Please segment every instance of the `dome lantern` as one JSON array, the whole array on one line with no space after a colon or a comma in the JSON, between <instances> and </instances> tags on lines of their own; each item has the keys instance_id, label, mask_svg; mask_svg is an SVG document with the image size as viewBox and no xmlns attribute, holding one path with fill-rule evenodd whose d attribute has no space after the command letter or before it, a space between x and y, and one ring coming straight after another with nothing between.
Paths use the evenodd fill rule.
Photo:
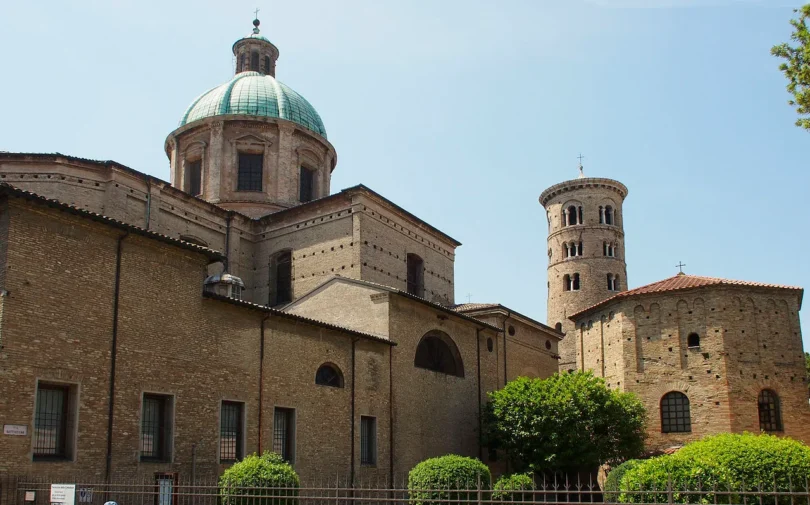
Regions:
<instances>
[{"instance_id":1,"label":"dome lantern","mask_svg":"<svg viewBox=\"0 0 810 505\"><path fill-rule=\"evenodd\" d=\"M279 49L261 34L259 28L260 22L257 17L253 22L254 27L251 33L235 42L232 49L236 59L235 72L237 74L247 71L253 71L265 75L269 75L275 77L275 70L276 62L279 56Z\"/></svg>"}]
</instances>

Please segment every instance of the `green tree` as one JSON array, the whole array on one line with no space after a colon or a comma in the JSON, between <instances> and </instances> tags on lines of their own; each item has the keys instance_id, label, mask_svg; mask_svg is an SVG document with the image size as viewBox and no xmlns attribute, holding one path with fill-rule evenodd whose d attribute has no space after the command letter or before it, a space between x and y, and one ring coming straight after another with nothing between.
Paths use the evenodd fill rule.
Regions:
<instances>
[{"instance_id":1,"label":"green tree","mask_svg":"<svg viewBox=\"0 0 810 505\"><path fill-rule=\"evenodd\" d=\"M551 470L570 471L589 470L603 463L616 463L640 455L643 449L644 439L645 411L641 402L635 395L609 389L603 380L588 371L555 375L546 379L519 378L509 383L502 389L491 393L486 418L487 440L492 446L505 450L509 458L518 470L546 471Z\"/></svg>"},{"instance_id":2,"label":"green tree","mask_svg":"<svg viewBox=\"0 0 810 505\"><path fill-rule=\"evenodd\" d=\"M778 67L784 73L788 80L787 89L793 97L788 103L795 106L800 117L796 122L797 126L810 130L810 33L807 26L807 21L810 16L810 3L793 11L797 13L797 18L790 21L794 29L791 38L795 46L785 43L774 46L771 50L771 54L787 60Z\"/></svg>"},{"instance_id":3,"label":"green tree","mask_svg":"<svg viewBox=\"0 0 810 505\"><path fill-rule=\"evenodd\" d=\"M298 501L298 490L300 483L297 473L280 455L268 451L259 456L255 454L249 455L226 470L219 479L219 486L222 505L296 505Z\"/></svg>"}]
</instances>

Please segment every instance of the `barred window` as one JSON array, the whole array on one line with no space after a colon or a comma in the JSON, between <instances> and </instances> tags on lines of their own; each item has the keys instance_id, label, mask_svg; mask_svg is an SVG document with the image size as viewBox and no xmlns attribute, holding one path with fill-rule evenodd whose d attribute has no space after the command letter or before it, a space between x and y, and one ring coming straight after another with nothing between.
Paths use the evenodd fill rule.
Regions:
<instances>
[{"instance_id":1,"label":"barred window","mask_svg":"<svg viewBox=\"0 0 810 505\"><path fill-rule=\"evenodd\" d=\"M661 417L662 433L686 433L691 432L690 405L688 397L680 392L674 391L666 394L662 397L660 405Z\"/></svg>"},{"instance_id":2,"label":"barred window","mask_svg":"<svg viewBox=\"0 0 810 505\"><path fill-rule=\"evenodd\" d=\"M65 459L69 457L68 431L69 407L71 400L70 387L64 385L38 384L37 388L35 418L34 423L34 446L33 453L34 459Z\"/></svg>"},{"instance_id":3,"label":"barred window","mask_svg":"<svg viewBox=\"0 0 810 505\"><path fill-rule=\"evenodd\" d=\"M141 429L141 461L168 461L170 457L171 437L171 403L172 399L170 396L151 394L144 394L143 399Z\"/></svg>"},{"instance_id":4,"label":"barred window","mask_svg":"<svg viewBox=\"0 0 810 505\"><path fill-rule=\"evenodd\" d=\"M201 194L202 172L202 164L201 160L197 160L189 163L189 193L194 196L198 196Z\"/></svg>"},{"instance_id":5,"label":"barred window","mask_svg":"<svg viewBox=\"0 0 810 505\"><path fill-rule=\"evenodd\" d=\"M760 430L768 432L779 432L783 431L781 416L780 402L777 394L773 390L765 389L760 392L758 399L758 408L760 424Z\"/></svg>"},{"instance_id":6,"label":"barred window","mask_svg":"<svg viewBox=\"0 0 810 505\"><path fill-rule=\"evenodd\" d=\"M302 202L308 202L313 200L314 196L314 171L308 169L304 167L300 167L299 182L299 200Z\"/></svg>"},{"instance_id":7,"label":"barred window","mask_svg":"<svg viewBox=\"0 0 810 505\"><path fill-rule=\"evenodd\" d=\"M318 385L329 386L339 388L343 388L344 386L343 376L337 366L327 363L319 367L316 373L315 383Z\"/></svg>"},{"instance_id":8,"label":"barred window","mask_svg":"<svg viewBox=\"0 0 810 505\"><path fill-rule=\"evenodd\" d=\"M274 411L273 438L273 451L281 455L284 460L290 462L294 461L295 410L295 409L276 407Z\"/></svg>"},{"instance_id":9,"label":"barred window","mask_svg":"<svg viewBox=\"0 0 810 505\"><path fill-rule=\"evenodd\" d=\"M255 154L239 153L238 158L238 164L237 191L262 191L263 154Z\"/></svg>"},{"instance_id":10,"label":"barred window","mask_svg":"<svg viewBox=\"0 0 810 505\"><path fill-rule=\"evenodd\" d=\"M241 402L223 401L221 405L220 424L220 461L227 462L239 460L243 458L243 436L244 404Z\"/></svg>"},{"instance_id":11,"label":"barred window","mask_svg":"<svg viewBox=\"0 0 810 505\"><path fill-rule=\"evenodd\" d=\"M368 416L361 416L361 465L365 465L372 466L376 465L377 454L376 427L376 418Z\"/></svg>"}]
</instances>

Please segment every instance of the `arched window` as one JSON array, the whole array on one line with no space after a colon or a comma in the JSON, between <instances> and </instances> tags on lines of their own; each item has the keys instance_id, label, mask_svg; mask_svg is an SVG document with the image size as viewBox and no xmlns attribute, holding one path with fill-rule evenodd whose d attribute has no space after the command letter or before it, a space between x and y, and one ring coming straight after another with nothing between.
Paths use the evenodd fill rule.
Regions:
<instances>
[{"instance_id":1,"label":"arched window","mask_svg":"<svg viewBox=\"0 0 810 505\"><path fill-rule=\"evenodd\" d=\"M769 389L763 389L758 396L758 407L760 426L760 430L768 432L779 432L783 431L781 416L781 411L779 397L775 392Z\"/></svg>"},{"instance_id":2,"label":"arched window","mask_svg":"<svg viewBox=\"0 0 810 505\"><path fill-rule=\"evenodd\" d=\"M614 257L615 255L615 247L613 243L609 242L603 242L603 255L607 257Z\"/></svg>"},{"instance_id":3,"label":"arched window","mask_svg":"<svg viewBox=\"0 0 810 505\"><path fill-rule=\"evenodd\" d=\"M604 224L604 208L603 206L599 206L599 224Z\"/></svg>"},{"instance_id":4,"label":"arched window","mask_svg":"<svg viewBox=\"0 0 810 505\"><path fill-rule=\"evenodd\" d=\"M292 255L291 251L287 250L278 253L271 258L271 263L270 267L271 273L270 285L271 287L269 304L272 306L280 305L292 301Z\"/></svg>"},{"instance_id":5,"label":"arched window","mask_svg":"<svg viewBox=\"0 0 810 505\"><path fill-rule=\"evenodd\" d=\"M424 264L421 257L412 253L408 253L406 258L407 268L407 293L420 297L424 297Z\"/></svg>"},{"instance_id":6,"label":"arched window","mask_svg":"<svg viewBox=\"0 0 810 505\"><path fill-rule=\"evenodd\" d=\"M613 210L611 206L607 206L606 205L604 215L605 213L605 224L609 225L613 225L614 221Z\"/></svg>"},{"instance_id":7,"label":"arched window","mask_svg":"<svg viewBox=\"0 0 810 505\"><path fill-rule=\"evenodd\" d=\"M423 336L417 347L415 356L414 365L418 367L449 375L460 377L464 377L463 364L458 350L455 344L447 334L439 331L432 331Z\"/></svg>"},{"instance_id":8,"label":"arched window","mask_svg":"<svg viewBox=\"0 0 810 505\"><path fill-rule=\"evenodd\" d=\"M557 322L555 326L555 330L561 333L562 331L562 324L561 322Z\"/></svg>"},{"instance_id":9,"label":"arched window","mask_svg":"<svg viewBox=\"0 0 810 505\"><path fill-rule=\"evenodd\" d=\"M687 338L687 344L688 348L700 348L700 336L696 333L690 333Z\"/></svg>"},{"instance_id":10,"label":"arched window","mask_svg":"<svg viewBox=\"0 0 810 505\"><path fill-rule=\"evenodd\" d=\"M580 275L579 273L575 273L572 278L571 281L571 290L575 290L575 291L580 289Z\"/></svg>"},{"instance_id":11,"label":"arched window","mask_svg":"<svg viewBox=\"0 0 810 505\"><path fill-rule=\"evenodd\" d=\"M570 275L566 274L563 278L564 286L564 291L570 291L571 289L571 279Z\"/></svg>"},{"instance_id":12,"label":"arched window","mask_svg":"<svg viewBox=\"0 0 810 505\"><path fill-rule=\"evenodd\" d=\"M614 285L615 291L620 291L620 277L619 275L615 275L614 278Z\"/></svg>"},{"instance_id":13,"label":"arched window","mask_svg":"<svg viewBox=\"0 0 810 505\"><path fill-rule=\"evenodd\" d=\"M687 396L681 392L673 391L663 395L660 403L661 423L661 429L663 433L686 433L691 432L690 404Z\"/></svg>"},{"instance_id":14,"label":"arched window","mask_svg":"<svg viewBox=\"0 0 810 505\"><path fill-rule=\"evenodd\" d=\"M344 382L342 374L337 366L329 363L323 363L318 369L316 373L315 382L318 385L340 388L344 388Z\"/></svg>"},{"instance_id":15,"label":"arched window","mask_svg":"<svg viewBox=\"0 0 810 505\"><path fill-rule=\"evenodd\" d=\"M569 226L578 224L578 217L577 206L572 205L568 207L567 214L567 224Z\"/></svg>"},{"instance_id":16,"label":"arched window","mask_svg":"<svg viewBox=\"0 0 810 505\"><path fill-rule=\"evenodd\" d=\"M265 55L264 60L264 74L266 75L270 75L271 73L271 64L270 57Z\"/></svg>"},{"instance_id":17,"label":"arched window","mask_svg":"<svg viewBox=\"0 0 810 505\"><path fill-rule=\"evenodd\" d=\"M616 287L615 276L612 274L607 274L607 287L609 291L617 291Z\"/></svg>"},{"instance_id":18,"label":"arched window","mask_svg":"<svg viewBox=\"0 0 810 505\"><path fill-rule=\"evenodd\" d=\"M563 257L566 258L570 256L570 251L569 244L567 243L563 243Z\"/></svg>"},{"instance_id":19,"label":"arched window","mask_svg":"<svg viewBox=\"0 0 810 505\"><path fill-rule=\"evenodd\" d=\"M251 69L249 70L258 72L260 70L259 67L259 53L255 51L251 53L250 68Z\"/></svg>"}]
</instances>

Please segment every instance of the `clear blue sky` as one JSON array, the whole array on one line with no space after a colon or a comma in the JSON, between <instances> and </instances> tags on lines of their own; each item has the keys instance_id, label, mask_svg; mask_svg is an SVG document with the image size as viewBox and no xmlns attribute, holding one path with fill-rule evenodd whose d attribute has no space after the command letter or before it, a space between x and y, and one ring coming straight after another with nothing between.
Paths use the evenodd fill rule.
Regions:
<instances>
[{"instance_id":1,"label":"clear blue sky","mask_svg":"<svg viewBox=\"0 0 810 505\"><path fill-rule=\"evenodd\" d=\"M401 2L374 0L98 1L5 1L0 6L0 92L3 97L0 150L62 153L97 159L110 159L167 180L169 176L163 142L193 98L232 75L231 43L250 31L253 9L259 6L262 32L280 48L277 77L301 93L319 110L339 157L332 184L335 191L362 182L464 243L456 259L456 300L497 301L541 320L546 320L546 222L537 198L545 187L576 176L576 155L585 154L586 175L617 178L631 189L624 208L629 285L635 287L673 275L680 260L688 273L810 287L808 205L810 133L797 129L777 60L769 55L769 47L790 37L789 17L802 0L576 0L542 1L425 0ZM804 309L805 348L810 348L810 322Z\"/></svg>"}]
</instances>

